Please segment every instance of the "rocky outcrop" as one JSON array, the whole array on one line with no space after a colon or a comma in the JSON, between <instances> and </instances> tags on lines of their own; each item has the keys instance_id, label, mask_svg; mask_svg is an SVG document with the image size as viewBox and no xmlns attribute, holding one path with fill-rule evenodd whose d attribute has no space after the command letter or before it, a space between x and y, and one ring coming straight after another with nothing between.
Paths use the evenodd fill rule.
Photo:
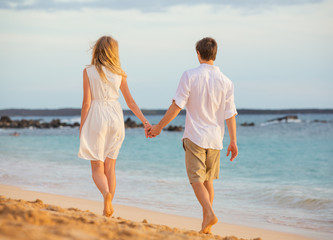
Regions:
<instances>
[{"instance_id":1,"label":"rocky outcrop","mask_svg":"<svg viewBox=\"0 0 333 240\"><path fill-rule=\"evenodd\" d=\"M316 119L310 122L315 123L327 123L330 121L324 120L320 120Z\"/></svg>"},{"instance_id":2,"label":"rocky outcrop","mask_svg":"<svg viewBox=\"0 0 333 240\"><path fill-rule=\"evenodd\" d=\"M162 130L175 132L179 132L183 131L183 127L181 126L175 126L171 125L167 128L165 128Z\"/></svg>"},{"instance_id":3,"label":"rocky outcrop","mask_svg":"<svg viewBox=\"0 0 333 240\"><path fill-rule=\"evenodd\" d=\"M36 128L50 128L69 127L78 127L81 125L77 122L71 124L63 122L62 123L60 119L54 119L50 122L42 122L39 120L26 119L18 120L12 120L7 116L2 116L0 119L0 128L27 128L31 127Z\"/></svg>"},{"instance_id":4,"label":"rocky outcrop","mask_svg":"<svg viewBox=\"0 0 333 240\"><path fill-rule=\"evenodd\" d=\"M292 121L299 120L297 115L287 115L283 117L282 117L269 120L266 122L275 122L273 121L282 122L287 122Z\"/></svg>"},{"instance_id":5,"label":"rocky outcrop","mask_svg":"<svg viewBox=\"0 0 333 240\"><path fill-rule=\"evenodd\" d=\"M143 126L142 122L141 124L138 124L129 117L128 117L125 122L125 128L136 128L143 127Z\"/></svg>"},{"instance_id":6,"label":"rocky outcrop","mask_svg":"<svg viewBox=\"0 0 333 240\"><path fill-rule=\"evenodd\" d=\"M62 123L60 119L54 119L49 122L41 122L41 120L31 120L27 119L17 120L11 120L10 117L6 116L2 116L0 119L0 128L29 128L29 127L45 129L49 128L70 127L79 127L80 123L76 122L72 124L64 122L63 121ZM125 127L128 128L138 128L143 127L143 124L138 124L134 121L129 118L127 118L125 122Z\"/></svg>"},{"instance_id":7,"label":"rocky outcrop","mask_svg":"<svg viewBox=\"0 0 333 240\"><path fill-rule=\"evenodd\" d=\"M241 124L241 126L245 126L246 127L251 126L255 126L255 123L253 122L248 122L250 123L245 122Z\"/></svg>"},{"instance_id":8,"label":"rocky outcrop","mask_svg":"<svg viewBox=\"0 0 333 240\"><path fill-rule=\"evenodd\" d=\"M0 122L5 122L3 123L7 122L5 123L9 122L10 124L11 120L10 117L6 116L2 116L0 119Z\"/></svg>"},{"instance_id":9,"label":"rocky outcrop","mask_svg":"<svg viewBox=\"0 0 333 240\"><path fill-rule=\"evenodd\" d=\"M143 127L143 124L138 124L129 117L128 117L125 122L125 128L139 128ZM183 127L181 126L175 126L172 125L168 126L169 127L162 129L165 131L171 131L178 132L183 131Z\"/></svg>"}]
</instances>

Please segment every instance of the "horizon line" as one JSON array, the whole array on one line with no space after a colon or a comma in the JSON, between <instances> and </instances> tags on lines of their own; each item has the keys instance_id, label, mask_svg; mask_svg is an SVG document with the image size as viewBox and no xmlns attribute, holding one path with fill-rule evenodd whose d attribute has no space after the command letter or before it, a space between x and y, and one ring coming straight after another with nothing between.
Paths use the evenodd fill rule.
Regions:
<instances>
[{"instance_id":1,"label":"horizon line","mask_svg":"<svg viewBox=\"0 0 333 240\"><path fill-rule=\"evenodd\" d=\"M0 116L44 116L81 116L81 108L60 108L58 109L6 109L0 110ZM333 114L333 109L304 108L302 109L245 109L239 108L241 109L237 109L238 114L242 115L259 114L282 114L286 115L295 114ZM144 115L164 115L167 109L140 109ZM123 109L124 115L134 115L132 111L128 109ZM186 115L186 109L182 109L178 115Z\"/></svg>"},{"instance_id":2,"label":"horizon line","mask_svg":"<svg viewBox=\"0 0 333 240\"><path fill-rule=\"evenodd\" d=\"M333 108L329 108L309 107L305 108L299 107L290 107L286 108L237 108L237 110L260 110L258 111L265 110L275 111L284 110L333 110ZM51 111L56 110L73 110L82 109L79 107L60 107L58 108L4 108L0 109L0 111L17 110L47 110ZM164 110L162 111L169 109L167 108L140 108L140 110L154 110L152 111ZM130 109L124 109L126 108L122 109L125 111L129 110L130 112ZM185 109L186 108L182 109L185 110Z\"/></svg>"}]
</instances>

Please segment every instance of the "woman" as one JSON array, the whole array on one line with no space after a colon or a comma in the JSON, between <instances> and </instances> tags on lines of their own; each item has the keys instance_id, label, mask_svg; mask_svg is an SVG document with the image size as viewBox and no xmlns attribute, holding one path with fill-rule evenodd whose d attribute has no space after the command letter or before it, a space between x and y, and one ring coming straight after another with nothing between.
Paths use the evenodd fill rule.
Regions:
<instances>
[{"instance_id":1,"label":"woman","mask_svg":"<svg viewBox=\"0 0 333 240\"><path fill-rule=\"evenodd\" d=\"M123 141L125 133L123 115L121 106L118 100L120 89L128 106L131 110L144 124L146 135L147 137L147 131L151 126L146 119L135 102L131 95L127 84L126 75L120 64L118 52L118 44L116 40L109 36L103 36L94 44L91 65L87 66L83 72L83 100L81 114L80 137L80 147L78 157L91 161L92 175L94 181L97 187L104 197L104 207L103 216L111 217L114 211L112 204L116 186L115 166L117 157Z\"/></svg>"}]
</instances>

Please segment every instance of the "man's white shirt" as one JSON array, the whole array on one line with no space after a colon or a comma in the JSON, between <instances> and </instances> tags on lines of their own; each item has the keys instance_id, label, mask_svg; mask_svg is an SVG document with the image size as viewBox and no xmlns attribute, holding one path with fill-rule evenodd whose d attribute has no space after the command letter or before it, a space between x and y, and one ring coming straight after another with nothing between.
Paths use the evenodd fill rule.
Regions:
<instances>
[{"instance_id":1,"label":"man's white shirt","mask_svg":"<svg viewBox=\"0 0 333 240\"><path fill-rule=\"evenodd\" d=\"M225 119L233 117L237 112L234 102L234 86L230 79L223 74L217 66L206 64L200 64L199 67L185 71L181 78L175 95L173 99L180 108L186 107L186 116L185 129L183 139L188 138L197 145L203 148L219 149L223 149L223 139L225 126L224 123Z\"/></svg>"}]
</instances>

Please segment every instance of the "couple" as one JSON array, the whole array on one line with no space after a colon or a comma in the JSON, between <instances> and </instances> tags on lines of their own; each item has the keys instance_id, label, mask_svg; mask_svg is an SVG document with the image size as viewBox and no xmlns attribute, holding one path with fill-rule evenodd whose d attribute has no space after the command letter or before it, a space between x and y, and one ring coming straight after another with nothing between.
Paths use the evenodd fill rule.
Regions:
<instances>
[{"instance_id":1,"label":"couple","mask_svg":"<svg viewBox=\"0 0 333 240\"><path fill-rule=\"evenodd\" d=\"M200 66L196 68L185 71L182 76L177 90L171 105L160 122L156 125L152 126L144 116L132 97L127 84L127 75L121 67L118 54L118 42L110 36L104 36L97 40L93 48L91 64L83 70L83 100L81 114L79 157L91 161L92 175L94 182L104 198L104 208L103 215L110 217L114 211L112 204L116 186L115 166L117 157L125 135L122 109L118 99L120 89L128 106L144 125L146 137L155 137L160 134L161 130L177 116L186 105L186 120L183 141L187 174L195 194L203 210L203 220L200 232L206 234L211 233L211 228L218 220L212 208L214 196L213 180L219 178L220 162L220 154L224 133L224 121L226 120L230 138L227 155L231 152L231 162L235 159L238 153L236 137L236 122L235 117L237 113L234 102L234 88L232 83L214 64L217 52L217 42L211 38L204 38L196 43L196 50Z\"/></svg>"}]
</instances>

